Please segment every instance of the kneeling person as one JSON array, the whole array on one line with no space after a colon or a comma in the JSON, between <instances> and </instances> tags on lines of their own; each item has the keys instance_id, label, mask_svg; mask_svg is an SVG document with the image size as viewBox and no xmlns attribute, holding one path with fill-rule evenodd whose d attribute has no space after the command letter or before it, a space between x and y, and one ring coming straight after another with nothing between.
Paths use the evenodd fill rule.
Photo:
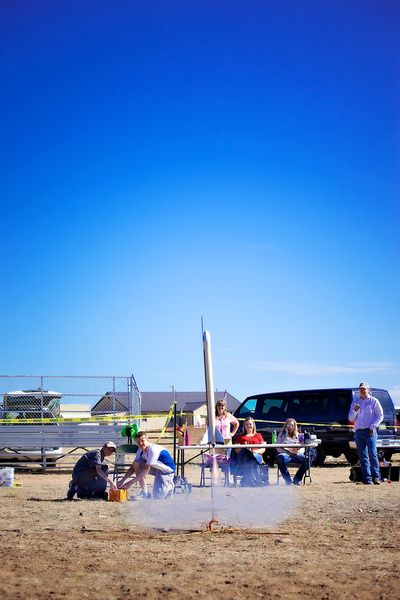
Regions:
<instances>
[{"instance_id":1,"label":"kneeling person","mask_svg":"<svg viewBox=\"0 0 400 600\"><path fill-rule=\"evenodd\" d=\"M153 498L165 498L171 495L174 489L174 475L176 466L170 453L163 447L157 444L151 443L148 438L146 432L142 431L137 433L135 440L139 448L134 461L123 478L118 485L121 489L127 489L137 481L138 481L141 487L141 497L149 498L151 495L148 490L147 485L146 478L148 474L154 475Z\"/></svg>"},{"instance_id":2,"label":"kneeling person","mask_svg":"<svg viewBox=\"0 0 400 600\"><path fill-rule=\"evenodd\" d=\"M116 445L111 441L107 441L101 449L90 451L81 456L75 465L72 473L72 477L67 494L68 500L72 500L75 494L82 499L103 499L107 500L108 496L106 492L107 484L113 489L116 489L116 485L108 475L108 466L104 461L116 451Z\"/></svg>"}]
</instances>

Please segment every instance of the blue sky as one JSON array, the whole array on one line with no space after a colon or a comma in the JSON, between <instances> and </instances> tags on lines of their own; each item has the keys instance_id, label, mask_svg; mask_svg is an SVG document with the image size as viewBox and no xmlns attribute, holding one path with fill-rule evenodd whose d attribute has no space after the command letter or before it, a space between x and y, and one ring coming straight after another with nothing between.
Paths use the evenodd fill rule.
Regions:
<instances>
[{"instance_id":1,"label":"blue sky","mask_svg":"<svg viewBox=\"0 0 400 600\"><path fill-rule=\"evenodd\" d=\"M200 317L212 336L215 387L229 391L240 400L252 393L296 388L350 386L365 380L376 386L391 389L400 406L399 280L400 154L400 5L395 1L211 1L13 0L0 6L2 219L1 365L3 374L134 374L142 391L204 390Z\"/></svg>"}]
</instances>

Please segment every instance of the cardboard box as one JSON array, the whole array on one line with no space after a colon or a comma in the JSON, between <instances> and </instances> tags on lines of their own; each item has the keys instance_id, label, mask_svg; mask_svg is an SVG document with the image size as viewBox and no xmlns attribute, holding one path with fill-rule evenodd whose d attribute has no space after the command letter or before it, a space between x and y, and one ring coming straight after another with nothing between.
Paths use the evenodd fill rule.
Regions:
<instances>
[{"instance_id":1,"label":"cardboard box","mask_svg":"<svg viewBox=\"0 0 400 600\"><path fill-rule=\"evenodd\" d=\"M112 502L126 502L127 500L127 491L123 489L120 489L116 490L110 489L109 492L109 501Z\"/></svg>"}]
</instances>

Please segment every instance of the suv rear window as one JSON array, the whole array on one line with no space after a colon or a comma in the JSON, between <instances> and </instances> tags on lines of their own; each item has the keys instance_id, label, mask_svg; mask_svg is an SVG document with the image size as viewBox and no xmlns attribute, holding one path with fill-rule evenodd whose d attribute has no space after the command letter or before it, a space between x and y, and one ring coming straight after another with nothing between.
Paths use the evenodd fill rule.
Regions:
<instances>
[{"instance_id":1,"label":"suv rear window","mask_svg":"<svg viewBox=\"0 0 400 600\"><path fill-rule=\"evenodd\" d=\"M376 390L372 389L371 391L371 395L377 398L380 402L382 406L385 415L392 415L394 412L393 407L393 403L391 398L387 391L383 390Z\"/></svg>"},{"instance_id":2,"label":"suv rear window","mask_svg":"<svg viewBox=\"0 0 400 600\"><path fill-rule=\"evenodd\" d=\"M315 422L324 423L334 421L347 422L348 413L352 398L351 389L332 389L328 390L310 390L264 394L247 398L234 414L238 417L244 418L250 415L261 421L283 422L290 417L294 418L300 423Z\"/></svg>"},{"instance_id":3,"label":"suv rear window","mask_svg":"<svg viewBox=\"0 0 400 600\"><path fill-rule=\"evenodd\" d=\"M264 397L262 401L261 412L261 418L276 421L284 421L290 417L297 419L295 420L305 422L311 419L327 417L330 412L330 400L328 394L314 393L310 392L305 394L299 393L278 395L276 396Z\"/></svg>"},{"instance_id":4,"label":"suv rear window","mask_svg":"<svg viewBox=\"0 0 400 600\"><path fill-rule=\"evenodd\" d=\"M246 418L247 416L251 416L255 414L257 401L257 398L248 398L239 408L235 413L237 417L242 418Z\"/></svg>"}]
</instances>

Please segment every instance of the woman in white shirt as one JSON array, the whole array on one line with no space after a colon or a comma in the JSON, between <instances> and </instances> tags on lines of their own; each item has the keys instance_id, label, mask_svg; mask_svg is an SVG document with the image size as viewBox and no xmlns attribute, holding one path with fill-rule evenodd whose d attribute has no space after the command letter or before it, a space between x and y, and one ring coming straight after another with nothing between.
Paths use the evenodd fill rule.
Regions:
<instances>
[{"instance_id":1,"label":"woman in white shirt","mask_svg":"<svg viewBox=\"0 0 400 600\"><path fill-rule=\"evenodd\" d=\"M298 448L293 447L289 448L278 448L277 461L278 466L284 480L287 485L301 485L302 480L307 468L305 453L303 448ZM297 423L294 418L289 418L279 433L278 438L278 443L299 443L299 437ZM290 464L296 464L300 465L293 479L293 481L287 467Z\"/></svg>"}]
</instances>

